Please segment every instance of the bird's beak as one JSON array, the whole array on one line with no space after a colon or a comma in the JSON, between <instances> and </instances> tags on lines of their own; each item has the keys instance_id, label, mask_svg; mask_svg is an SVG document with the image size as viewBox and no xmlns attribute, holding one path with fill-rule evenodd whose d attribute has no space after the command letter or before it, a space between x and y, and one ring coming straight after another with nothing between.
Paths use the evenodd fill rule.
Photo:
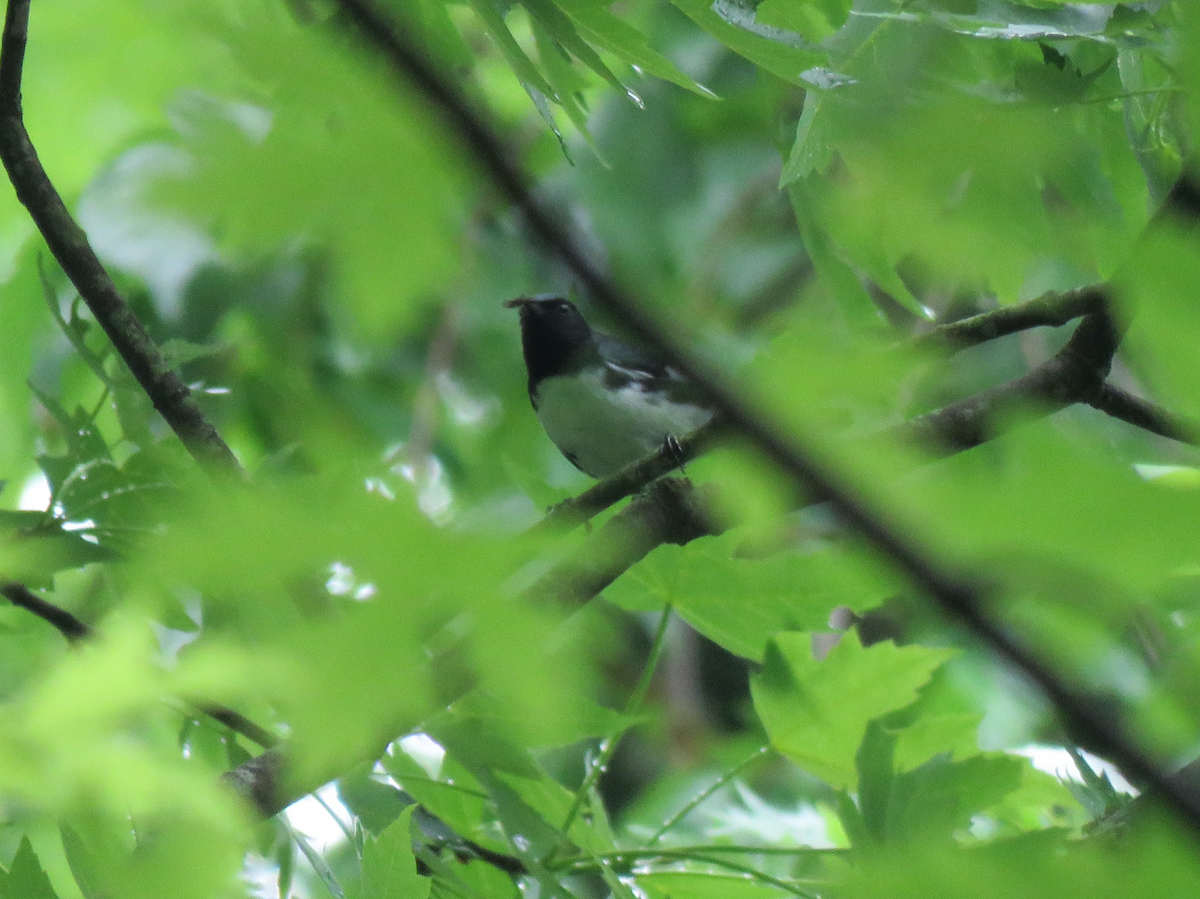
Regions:
<instances>
[{"instance_id":1,"label":"bird's beak","mask_svg":"<svg viewBox=\"0 0 1200 899\"><path fill-rule=\"evenodd\" d=\"M530 298L524 297L519 297L507 301L502 304L504 308L512 309L513 308L521 309L533 302Z\"/></svg>"}]
</instances>

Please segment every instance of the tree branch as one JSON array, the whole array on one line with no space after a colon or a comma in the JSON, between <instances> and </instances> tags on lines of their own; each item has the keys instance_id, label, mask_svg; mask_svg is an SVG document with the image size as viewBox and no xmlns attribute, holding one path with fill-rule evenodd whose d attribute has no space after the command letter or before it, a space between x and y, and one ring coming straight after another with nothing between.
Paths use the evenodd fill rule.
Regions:
<instances>
[{"instance_id":1,"label":"tree branch","mask_svg":"<svg viewBox=\"0 0 1200 899\"><path fill-rule=\"evenodd\" d=\"M69 643L75 644L94 635L93 629L70 612L43 599L23 584L11 581L0 584L0 593L14 605L26 610L55 627ZM269 748L277 745L279 741L275 735L238 712L221 705L198 699L187 699L188 703L201 713L223 724L231 730L244 736L263 748Z\"/></svg>"},{"instance_id":2,"label":"tree branch","mask_svg":"<svg viewBox=\"0 0 1200 899\"><path fill-rule=\"evenodd\" d=\"M678 441L674 447L664 446L650 456L597 483L579 495L555 505L542 520L529 529L528 534L537 535L561 529L566 530L581 524L628 496L635 494L656 479L682 466L709 449L720 435L722 428L720 420L714 419L705 425Z\"/></svg>"},{"instance_id":3,"label":"tree branch","mask_svg":"<svg viewBox=\"0 0 1200 899\"><path fill-rule=\"evenodd\" d=\"M30 0L9 0L0 45L0 156L13 187L55 257L155 407L197 462L210 471L245 475L238 460L210 422L181 378L172 370L136 316L122 298L89 243L85 233L73 219L42 166L24 124L21 97L21 85L27 37Z\"/></svg>"},{"instance_id":4,"label":"tree branch","mask_svg":"<svg viewBox=\"0 0 1200 899\"><path fill-rule=\"evenodd\" d=\"M722 413L732 427L751 442L802 489L830 498L843 518L943 610L1004 659L1032 679L1058 709L1068 727L1104 750L1126 773L1151 785L1171 810L1194 831L1200 832L1200 798L1177 787L1117 719L1082 691L1067 686L1053 669L985 611L992 608L993 587L936 562L911 537L865 500L796 435L786 433L729 388L721 378L675 340L628 295L590 263L565 230L534 200L525 175L511 162L501 142L404 32L394 27L371 0L337 0L342 10L405 82L422 92L472 159L523 214L532 235L571 270L598 305L623 324L632 335L658 352L706 393L710 404ZM1196 211L1200 203L1192 202L1200 193L1185 177L1173 193L1172 210Z\"/></svg>"},{"instance_id":5,"label":"tree branch","mask_svg":"<svg viewBox=\"0 0 1200 899\"><path fill-rule=\"evenodd\" d=\"M904 423L895 429L895 435L918 439L927 445L949 452L956 452L977 446L994 436L993 429L1007 417L1006 413L1035 406L1044 414L1050 414L1077 403L1090 403L1103 389L1117 344L1117 333L1108 314L1102 311L1087 315L1063 348L1055 355L1025 375Z\"/></svg>"},{"instance_id":6,"label":"tree branch","mask_svg":"<svg viewBox=\"0 0 1200 899\"><path fill-rule=\"evenodd\" d=\"M286 767L283 747L274 747L221 775L222 782L240 797L264 819L271 818L305 793L292 796L286 795L283 788Z\"/></svg>"},{"instance_id":7,"label":"tree branch","mask_svg":"<svg viewBox=\"0 0 1200 899\"><path fill-rule=\"evenodd\" d=\"M649 487L609 520L571 557L555 566L526 591L527 598L540 603L558 602L568 606L583 604L595 596L656 547L665 543L683 545L698 537L719 534L724 530L704 498L688 480L679 478L663 478L652 482Z\"/></svg>"},{"instance_id":8,"label":"tree branch","mask_svg":"<svg viewBox=\"0 0 1200 899\"><path fill-rule=\"evenodd\" d=\"M1133 395L1107 382L1097 394L1086 402L1095 409L1155 434L1195 446L1200 446L1200 422L1170 412L1149 401Z\"/></svg>"},{"instance_id":9,"label":"tree branch","mask_svg":"<svg viewBox=\"0 0 1200 899\"><path fill-rule=\"evenodd\" d=\"M74 643L91 636L92 631L90 627L68 611L56 606L40 597L23 584L16 582L6 582L0 588L0 593L13 604L30 612L55 627L69 643Z\"/></svg>"},{"instance_id":10,"label":"tree branch","mask_svg":"<svg viewBox=\"0 0 1200 899\"><path fill-rule=\"evenodd\" d=\"M911 345L920 348L941 348L959 350L1011 334L1041 326L1061 326L1076 318L1103 311L1107 306L1110 292L1106 286L1098 285L1062 292L1048 292L1030 301L985 312L937 327L912 339Z\"/></svg>"}]
</instances>

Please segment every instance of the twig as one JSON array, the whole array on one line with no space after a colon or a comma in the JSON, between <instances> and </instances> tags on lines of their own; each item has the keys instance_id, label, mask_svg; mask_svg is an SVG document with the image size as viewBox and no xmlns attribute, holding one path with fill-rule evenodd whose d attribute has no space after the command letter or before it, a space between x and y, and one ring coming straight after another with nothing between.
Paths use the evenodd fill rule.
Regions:
<instances>
[{"instance_id":1,"label":"twig","mask_svg":"<svg viewBox=\"0 0 1200 899\"><path fill-rule=\"evenodd\" d=\"M231 730L244 736L262 748L269 749L276 747L281 743L277 736L238 712L224 706L192 698L186 701L204 715L226 726Z\"/></svg>"},{"instance_id":2,"label":"twig","mask_svg":"<svg viewBox=\"0 0 1200 899\"><path fill-rule=\"evenodd\" d=\"M692 847L688 850L662 849L650 852L626 851L599 854L573 861L569 871L589 870L612 859L617 862L642 858L655 858L677 862L692 861L739 873L750 879L760 881L806 899L817 899L817 895L796 882L776 877L749 866L720 857L728 853L722 852L723 847Z\"/></svg>"},{"instance_id":3,"label":"twig","mask_svg":"<svg viewBox=\"0 0 1200 899\"><path fill-rule=\"evenodd\" d=\"M75 643L90 636L92 632L90 627L68 611L56 606L40 597L23 584L15 582L8 582L0 586L0 593L11 603L30 612L55 627L68 642Z\"/></svg>"},{"instance_id":4,"label":"twig","mask_svg":"<svg viewBox=\"0 0 1200 899\"><path fill-rule=\"evenodd\" d=\"M94 632L92 628L68 611L40 597L25 585L18 582L6 582L0 585L0 593L14 605L26 610L55 627L68 642L74 644L91 637ZM198 699L188 699L188 703L201 713L223 724L231 730L244 736L263 748L268 749L278 744L278 737L238 712L221 705Z\"/></svg>"},{"instance_id":5,"label":"twig","mask_svg":"<svg viewBox=\"0 0 1200 899\"><path fill-rule=\"evenodd\" d=\"M916 441L950 454L973 448L996 436L996 428L1007 420L1007 413L1022 408L1031 415L1047 415L1078 402L1091 402L1106 393L1109 386L1104 382L1115 346L1115 334L1104 315L1087 318L1059 353L1026 375L899 425L891 432L894 437ZM640 497L597 532L579 551L552 568L527 593L541 600L555 598L571 606L591 599L663 541L680 543L717 532L722 526L714 522L704 503L697 503L681 482L669 482L672 491L656 496ZM625 487L639 485L660 475L659 465L669 465L669 454L659 453L556 507L533 531L548 529L550 524L575 523L607 499L620 500ZM811 493L806 498L811 502L827 499ZM667 524L662 517L675 519Z\"/></svg>"},{"instance_id":6,"label":"twig","mask_svg":"<svg viewBox=\"0 0 1200 899\"><path fill-rule=\"evenodd\" d=\"M707 394L710 405L722 412L732 426L801 487L833 501L841 517L948 614L1013 666L1035 681L1075 732L1089 736L1128 773L1148 783L1189 827L1200 833L1200 798L1177 787L1106 709L1061 681L1057 673L985 612L994 588L936 562L903 530L870 505L807 444L777 427L759 410L738 396L716 373L680 345L631 298L592 265L568 235L532 197L526 178L509 159L502 144L446 78L442 77L414 44L382 15L371 0L338 0L340 7L405 81L424 94L481 169L524 215L531 233L573 272L598 305L623 324L633 336L656 350ZM1172 191L1167 204L1173 214L1195 217L1200 210L1200 189L1184 176Z\"/></svg>"},{"instance_id":7,"label":"twig","mask_svg":"<svg viewBox=\"0 0 1200 899\"><path fill-rule=\"evenodd\" d=\"M985 312L950 323L938 326L912 339L909 345L921 348L929 347L959 350L1011 334L1041 326L1060 326L1076 318L1101 311L1106 307L1109 297L1109 290L1103 286L1091 286L1064 292L1048 292L1030 301Z\"/></svg>"},{"instance_id":8,"label":"twig","mask_svg":"<svg viewBox=\"0 0 1200 899\"><path fill-rule=\"evenodd\" d=\"M181 378L172 370L136 316L122 298L79 225L73 219L42 166L24 124L21 97L21 84L27 37L30 0L9 0L0 45L0 157L19 200L27 209L47 245L155 407L197 462L210 471L245 475L238 460L207 418Z\"/></svg>"},{"instance_id":9,"label":"twig","mask_svg":"<svg viewBox=\"0 0 1200 899\"><path fill-rule=\"evenodd\" d=\"M1167 411L1147 400L1135 396L1107 382L1097 394L1088 401L1089 405L1111 416L1155 434L1195 446L1200 445L1200 423Z\"/></svg>"},{"instance_id":10,"label":"twig","mask_svg":"<svg viewBox=\"0 0 1200 899\"><path fill-rule=\"evenodd\" d=\"M594 869L598 863L610 861L625 867L631 862L655 859L674 862L693 861L740 872L754 878L805 897L813 897L813 893L802 889L796 882L782 880L750 867L723 861L719 856L731 854L802 856L833 856L844 855L852 851L847 849L831 849L738 846L711 845L707 846L675 847L653 850L621 850L573 859L562 869L569 871L584 871Z\"/></svg>"}]
</instances>

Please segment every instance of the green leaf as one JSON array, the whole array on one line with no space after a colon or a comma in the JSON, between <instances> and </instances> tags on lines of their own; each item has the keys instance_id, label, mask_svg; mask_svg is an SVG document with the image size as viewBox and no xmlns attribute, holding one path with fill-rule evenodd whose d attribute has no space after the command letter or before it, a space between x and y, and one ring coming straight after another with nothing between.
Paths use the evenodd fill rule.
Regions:
<instances>
[{"instance_id":1,"label":"green leaf","mask_svg":"<svg viewBox=\"0 0 1200 899\"><path fill-rule=\"evenodd\" d=\"M948 752L955 758L962 758L978 753L977 735L981 717L979 713L942 714L935 712L922 711L913 722L898 732L895 750L895 763L897 770L904 771L911 770L937 754Z\"/></svg>"},{"instance_id":2,"label":"green leaf","mask_svg":"<svg viewBox=\"0 0 1200 899\"><path fill-rule=\"evenodd\" d=\"M568 52L623 94L628 90L605 64L595 49L582 38L572 22L552 0L521 0L521 4L528 12L534 21L538 24L559 44ZM550 65L545 53L540 53L544 65ZM565 102L565 98L560 92L559 98Z\"/></svg>"},{"instance_id":3,"label":"green leaf","mask_svg":"<svg viewBox=\"0 0 1200 899\"><path fill-rule=\"evenodd\" d=\"M681 71L668 59L650 47L644 35L631 25L604 7L589 0L554 0L557 4L595 44L650 74L706 97L713 97L712 92Z\"/></svg>"},{"instance_id":4,"label":"green leaf","mask_svg":"<svg viewBox=\"0 0 1200 899\"><path fill-rule=\"evenodd\" d=\"M378 835L391 825L411 802L396 787L377 781L372 776L373 764L360 767L338 779L337 784L338 797L370 834Z\"/></svg>"},{"instance_id":5,"label":"green leaf","mask_svg":"<svg viewBox=\"0 0 1200 899\"><path fill-rule=\"evenodd\" d=\"M426 722L426 731L459 761L469 768L481 768L535 778L540 775L540 768L530 752L516 742L501 720L482 718L452 710Z\"/></svg>"},{"instance_id":6,"label":"green leaf","mask_svg":"<svg viewBox=\"0 0 1200 899\"><path fill-rule=\"evenodd\" d=\"M1054 593L1062 603L1086 610L1089 617L1108 612L1123 616L1129 613L1122 590L1154 587L1200 560L1200 555L1188 535L1191 523L1200 513L1200 492L1173 484L1144 480L1127 465L1078 446L1049 421L1038 421L1004 435L987 450L965 453L921 473L897 493L898 509L913 527L961 564L977 570L982 564L1012 566L1012 559L1024 558L1023 582ZM1086 585L1079 580L1083 571L1095 578Z\"/></svg>"},{"instance_id":7,"label":"green leaf","mask_svg":"<svg viewBox=\"0 0 1200 899\"><path fill-rule=\"evenodd\" d=\"M497 778L517 796L522 804L537 813L540 818L560 833L575 799L575 794L558 783L543 772L536 778L526 778L503 773L497 774ZM607 827L607 821L602 817L595 817L585 812L577 813L571 824L569 835L570 840L586 852L598 854L610 851L614 848L613 838Z\"/></svg>"},{"instance_id":8,"label":"green leaf","mask_svg":"<svg viewBox=\"0 0 1200 899\"><path fill-rule=\"evenodd\" d=\"M277 888L278 886L279 899L286 899L290 896L294 873L295 859L295 843L289 838L278 840L274 859L278 869Z\"/></svg>"},{"instance_id":9,"label":"green leaf","mask_svg":"<svg viewBox=\"0 0 1200 899\"><path fill-rule=\"evenodd\" d=\"M0 511L0 572L5 580L18 581L32 587L51 586L55 573L97 562L111 561L118 557L112 550L85 539L82 532L64 530L59 522L39 512L14 512Z\"/></svg>"},{"instance_id":10,"label":"green leaf","mask_svg":"<svg viewBox=\"0 0 1200 899\"><path fill-rule=\"evenodd\" d=\"M414 760L401 749L383 758L382 763L390 775L395 778L406 792L460 835L471 836L481 828L488 802L486 790L470 773L451 756L444 757L439 778L433 778Z\"/></svg>"},{"instance_id":11,"label":"green leaf","mask_svg":"<svg viewBox=\"0 0 1200 899\"><path fill-rule=\"evenodd\" d=\"M825 60L802 37L765 26L756 27L752 8L732 0L673 0L674 4L698 25L724 45L775 75L793 84L801 84L801 73Z\"/></svg>"},{"instance_id":12,"label":"green leaf","mask_svg":"<svg viewBox=\"0 0 1200 899\"><path fill-rule=\"evenodd\" d=\"M455 872L472 897L480 899L519 899L523 895L516 881L510 875L490 864L476 860L470 860L466 865L456 865Z\"/></svg>"},{"instance_id":13,"label":"green leaf","mask_svg":"<svg viewBox=\"0 0 1200 899\"><path fill-rule=\"evenodd\" d=\"M1200 263L1193 252L1195 233L1187 229L1175 229L1168 223L1140 242L1136 255L1122 274L1121 296L1126 297L1131 324L1129 340L1139 365L1149 376L1156 391L1168 408L1195 418L1200 417L1200 387L1187 360L1195 358L1190 349L1200 337L1200 312L1195 301L1194 279L1200 276Z\"/></svg>"},{"instance_id":14,"label":"green leaf","mask_svg":"<svg viewBox=\"0 0 1200 899\"><path fill-rule=\"evenodd\" d=\"M874 719L868 725L862 742L855 756L855 765L858 776L858 803L864 828L869 832L875 844L882 844L886 841L888 832L888 816L892 802L893 787L895 783L894 759L896 743L896 734Z\"/></svg>"},{"instance_id":15,"label":"green leaf","mask_svg":"<svg viewBox=\"0 0 1200 899\"><path fill-rule=\"evenodd\" d=\"M60 832L63 848L71 871L79 888L85 899L103 899L103 894L100 888L95 868L95 862L77 831L67 823L60 824Z\"/></svg>"},{"instance_id":16,"label":"green leaf","mask_svg":"<svg viewBox=\"0 0 1200 899\"><path fill-rule=\"evenodd\" d=\"M999 802L1008 794L1021 786L1023 773L1030 763L1024 758L996 753L978 755L954 763L945 755L937 756L914 770L900 774L895 778L887 811L886 833L888 841L906 840L949 839L958 830L968 827L973 816Z\"/></svg>"},{"instance_id":17,"label":"green leaf","mask_svg":"<svg viewBox=\"0 0 1200 899\"><path fill-rule=\"evenodd\" d=\"M753 876L690 872L664 872L636 875L636 883L649 899L779 899L793 894L763 881L756 881Z\"/></svg>"},{"instance_id":18,"label":"green leaf","mask_svg":"<svg viewBox=\"0 0 1200 899\"><path fill-rule=\"evenodd\" d=\"M853 631L849 631L822 662L813 658L809 634L781 634L769 645L763 669L751 679L754 703L774 746L806 770L821 777L835 787L848 787L855 781L855 755L871 719L911 704L934 670L953 655L953 651L912 646L899 648L887 641L864 650Z\"/></svg>"},{"instance_id":19,"label":"green leaf","mask_svg":"<svg viewBox=\"0 0 1200 899\"><path fill-rule=\"evenodd\" d=\"M59 899L36 856L28 836L23 834L7 876L3 881L4 896L10 899Z\"/></svg>"},{"instance_id":20,"label":"green leaf","mask_svg":"<svg viewBox=\"0 0 1200 899\"><path fill-rule=\"evenodd\" d=\"M216 96L193 93L180 98L176 116L184 125L184 145L193 163L185 171L160 177L153 185L152 198L204 222L218 223L224 241L238 253L260 252L300 238L332 249L338 260L340 298L355 317L360 336L385 337L409 322L451 276L457 261L464 172L456 150L429 112L398 86L390 71L334 42L331 30L300 27L281 10L265 6L242 19L210 25L212 38L230 48L221 90Z\"/></svg>"},{"instance_id":21,"label":"green leaf","mask_svg":"<svg viewBox=\"0 0 1200 899\"><path fill-rule=\"evenodd\" d=\"M1106 63L1099 65L1086 74L1069 58L1048 45L1042 44L1042 63L1024 60L1019 60L1015 69L1015 78L1018 88L1032 100L1058 106L1082 100L1092 85L1116 58L1115 50Z\"/></svg>"},{"instance_id":22,"label":"green leaf","mask_svg":"<svg viewBox=\"0 0 1200 899\"><path fill-rule=\"evenodd\" d=\"M1019 899L1030 896L1052 896L1069 898L1184 895L1200 888L1200 867L1178 835L1157 830L1134 840L1116 855L1099 841L1066 846L1061 832L1045 831L979 848L908 846L887 855L877 855L852 871L840 882L837 895L855 899L928 899L932 896L969 896L975 899Z\"/></svg>"},{"instance_id":23,"label":"green leaf","mask_svg":"<svg viewBox=\"0 0 1200 899\"><path fill-rule=\"evenodd\" d=\"M531 24L547 80L551 83L558 98L559 103L575 127L583 136L596 156L600 158L598 149L588 127L588 117L581 92L585 85L584 80L565 56L556 38L549 34L542 23L535 19ZM572 160L564 145L562 149L566 160ZM556 134L562 144L562 136L555 127Z\"/></svg>"},{"instance_id":24,"label":"green leaf","mask_svg":"<svg viewBox=\"0 0 1200 899\"><path fill-rule=\"evenodd\" d=\"M307 838L293 828L290 824L285 822L283 826L309 863L321 884L333 899L347 899L346 894L333 870L322 854L312 847Z\"/></svg>"},{"instance_id":25,"label":"green leaf","mask_svg":"<svg viewBox=\"0 0 1200 899\"><path fill-rule=\"evenodd\" d=\"M539 92L544 96L557 102L558 99L553 89L520 46L505 22L504 16L496 0L470 0L472 7L499 48L510 67L527 90L531 88Z\"/></svg>"},{"instance_id":26,"label":"green leaf","mask_svg":"<svg viewBox=\"0 0 1200 899\"><path fill-rule=\"evenodd\" d=\"M363 848L362 866L363 892L364 899L424 899L429 895L431 880L416 873L416 864L413 852L410 822L416 806L409 806L378 837L367 840Z\"/></svg>"},{"instance_id":27,"label":"green leaf","mask_svg":"<svg viewBox=\"0 0 1200 899\"><path fill-rule=\"evenodd\" d=\"M851 6L850 0L764 0L753 10L756 22L798 33L808 40L818 42L828 37L845 23Z\"/></svg>"},{"instance_id":28,"label":"green leaf","mask_svg":"<svg viewBox=\"0 0 1200 899\"><path fill-rule=\"evenodd\" d=\"M820 213L821 201L817 199L811 176L807 179L792 181L788 187L788 192L807 251L819 276L839 305L863 323L879 319L879 314L858 275L843 257L843 251L829 234L828 221ZM796 168L803 168L804 164L798 163Z\"/></svg>"},{"instance_id":29,"label":"green leaf","mask_svg":"<svg viewBox=\"0 0 1200 899\"><path fill-rule=\"evenodd\" d=\"M804 105L790 153L781 173L779 187L783 189L793 182L824 171L833 159L833 149L821 131L826 118L818 118L824 95L816 90L806 94Z\"/></svg>"},{"instance_id":30,"label":"green leaf","mask_svg":"<svg viewBox=\"0 0 1200 899\"><path fill-rule=\"evenodd\" d=\"M739 558L746 535L732 532L722 537L683 547L661 546L605 593L613 601L635 607L640 593L648 593L660 604L672 603L676 611L699 631L733 653L761 661L769 641L782 631L825 629L831 612L841 605L860 612L878 605L887 598L889 586L872 577L846 553L832 550L802 554L785 550L763 558Z\"/></svg>"}]
</instances>

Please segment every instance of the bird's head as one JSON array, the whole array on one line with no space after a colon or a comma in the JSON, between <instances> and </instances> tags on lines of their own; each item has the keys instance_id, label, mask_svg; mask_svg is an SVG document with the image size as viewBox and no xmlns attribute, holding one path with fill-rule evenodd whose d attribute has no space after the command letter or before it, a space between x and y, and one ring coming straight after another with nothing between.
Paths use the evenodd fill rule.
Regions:
<instances>
[{"instance_id":1,"label":"bird's head","mask_svg":"<svg viewBox=\"0 0 1200 899\"><path fill-rule=\"evenodd\" d=\"M532 297L521 297L505 302L504 307L518 309L523 330L531 328L556 334L566 338L572 335L590 335L590 328L575 305L560 295L552 294L540 294Z\"/></svg>"},{"instance_id":2,"label":"bird's head","mask_svg":"<svg viewBox=\"0 0 1200 899\"><path fill-rule=\"evenodd\" d=\"M553 294L541 294L530 297L521 297L503 303L505 307L519 309L524 355L528 371L535 380L541 376L558 373L585 356L595 353L595 342L592 330L574 304L561 296Z\"/></svg>"}]
</instances>

